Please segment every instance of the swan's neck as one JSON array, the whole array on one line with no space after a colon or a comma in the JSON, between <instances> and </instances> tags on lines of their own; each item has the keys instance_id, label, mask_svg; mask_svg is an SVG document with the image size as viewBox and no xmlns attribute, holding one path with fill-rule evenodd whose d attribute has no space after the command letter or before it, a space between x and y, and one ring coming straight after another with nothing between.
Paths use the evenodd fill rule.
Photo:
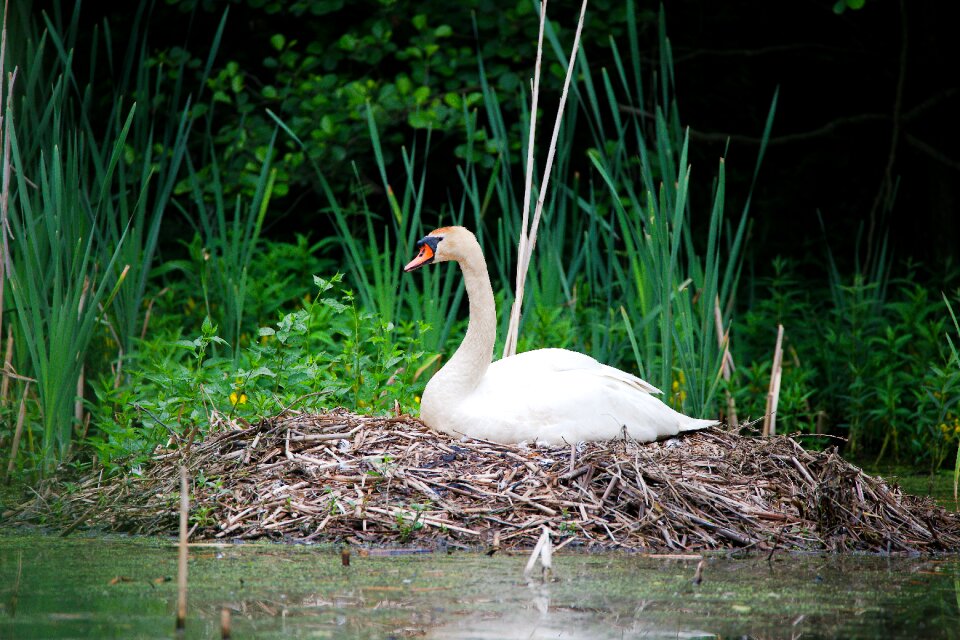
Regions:
<instances>
[{"instance_id":1,"label":"swan's neck","mask_svg":"<svg viewBox=\"0 0 960 640\"><path fill-rule=\"evenodd\" d=\"M431 382L443 386L446 393L461 398L475 389L484 375L492 360L496 333L496 310L493 292L483 254L479 244L475 244L459 262L463 275L469 303L469 320L467 332L460 346L444 367L436 374Z\"/></svg>"}]
</instances>

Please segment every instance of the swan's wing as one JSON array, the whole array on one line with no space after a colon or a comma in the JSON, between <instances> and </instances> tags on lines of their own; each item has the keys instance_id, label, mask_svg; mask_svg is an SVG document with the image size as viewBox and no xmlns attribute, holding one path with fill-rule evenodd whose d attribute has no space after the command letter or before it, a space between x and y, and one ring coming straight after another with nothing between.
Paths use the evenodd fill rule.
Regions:
<instances>
[{"instance_id":1,"label":"swan's wing","mask_svg":"<svg viewBox=\"0 0 960 640\"><path fill-rule=\"evenodd\" d=\"M524 352L492 363L490 370L495 376L522 381L538 376L547 376L553 373L580 371L585 374L598 376L625 383L632 387L650 394L661 394L662 392L651 384L632 374L601 363L588 355L568 350L551 348Z\"/></svg>"},{"instance_id":2,"label":"swan's wing","mask_svg":"<svg viewBox=\"0 0 960 640\"><path fill-rule=\"evenodd\" d=\"M475 391L462 401L457 422L463 425L463 432L498 441L538 440L554 443L614 439L626 432L635 439L648 442L684 431L703 428L716 422L691 418L674 410L652 395L657 390L635 376L600 363L586 355L558 349L550 349L523 353L493 363Z\"/></svg>"},{"instance_id":3,"label":"swan's wing","mask_svg":"<svg viewBox=\"0 0 960 640\"><path fill-rule=\"evenodd\" d=\"M465 430L498 441L539 440L555 443L618 438L626 430L630 436L641 441L650 441L713 425L716 421L694 419L677 412L653 396L660 391L634 375L603 364L586 355L560 349L544 349L518 354L493 363L476 390L464 401L462 421L470 426Z\"/></svg>"}]
</instances>

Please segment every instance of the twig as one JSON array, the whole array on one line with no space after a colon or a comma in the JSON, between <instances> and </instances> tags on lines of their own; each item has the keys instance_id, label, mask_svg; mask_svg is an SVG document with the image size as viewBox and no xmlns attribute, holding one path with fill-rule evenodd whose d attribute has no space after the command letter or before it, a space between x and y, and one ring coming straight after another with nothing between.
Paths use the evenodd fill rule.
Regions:
<instances>
[{"instance_id":1,"label":"twig","mask_svg":"<svg viewBox=\"0 0 960 640\"><path fill-rule=\"evenodd\" d=\"M231 636L231 613L230 608L224 606L221 610L221 617L220 621L221 631L221 640L230 640Z\"/></svg>"},{"instance_id":2,"label":"twig","mask_svg":"<svg viewBox=\"0 0 960 640\"><path fill-rule=\"evenodd\" d=\"M550 535L549 529L543 525L542 532L526 565L524 571L524 575L525 579L530 580L533 569L539 559L545 575L552 570L552 553Z\"/></svg>"},{"instance_id":3,"label":"twig","mask_svg":"<svg viewBox=\"0 0 960 640\"><path fill-rule=\"evenodd\" d=\"M692 580L693 584L698 585L702 584L703 577L704 561L702 558L698 563L695 572L695 574Z\"/></svg>"},{"instance_id":4,"label":"twig","mask_svg":"<svg viewBox=\"0 0 960 640\"><path fill-rule=\"evenodd\" d=\"M134 402L133 407L139 411L142 411L146 413L158 424L159 424L165 428L174 442L178 445L178 449L180 448L181 442L180 436L176 432L176 431L167 425L155 414L144 406L139 403Z\"/></svg>"}]
</instances>

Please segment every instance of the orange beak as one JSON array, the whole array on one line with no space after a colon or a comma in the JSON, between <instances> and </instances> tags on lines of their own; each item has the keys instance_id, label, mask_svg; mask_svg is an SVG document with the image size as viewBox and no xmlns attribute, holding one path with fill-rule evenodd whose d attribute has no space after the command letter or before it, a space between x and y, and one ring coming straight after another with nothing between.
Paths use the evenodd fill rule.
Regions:
<instances>
[{"instance_id":1,"label":"orange beak","mask_svg":"<svg viewBox=\"0 0 960 640\"><path fill-rule=\"evenodd\" d=\"M405 266L403 270L406 272L411 272L431 262L434 257L434 250L428 243L421 244L419 252L416 257Z\"/></svg>"}]
</instances>

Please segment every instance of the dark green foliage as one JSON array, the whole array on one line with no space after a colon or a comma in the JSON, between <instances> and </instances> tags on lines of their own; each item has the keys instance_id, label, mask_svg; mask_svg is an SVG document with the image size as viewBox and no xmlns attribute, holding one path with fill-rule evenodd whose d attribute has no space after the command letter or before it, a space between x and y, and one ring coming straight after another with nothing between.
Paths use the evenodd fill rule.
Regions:
<instances>
[{"instance_id":1,"label":"dark green foliage","mask_svg":"<svg viewBox=\"0 0 960 640\"><path fill-rule=\"evenodd\" d=\"M773 277L757 281L761 291L734 328L735 360L742 365L731 385L741 417L760 417L764 411L777 323L785 324L784 367L778 414L778 431L838 435L847 439L845 450L855 456L873 456L938 469L955 449L960 432L956 418L960 413L960 370L950 365L951 354L947 340L949 321L941 300L916 282L915 271L906 265L907 276L887 283L856 275L845 285L839 277L831 289L799 279L791 262L776 260Z\"/></svg>"},{"instance_id":2,"label":"dark green foliage","mask_svg":"<svg viewBox=\"0 0 960 640\"><path fill-rule=\"evenodd\" d=\"M320 2L268 3L249 0L233 2L231 22L251 40L248 46L232 49L231 58L221 61L209 81L212 103L194 111L196 115L217 110L210 132L225 161L222 168L229 194L249 186L236 179L264 159L275 124L267 112L275 114L305 145L283 140L276 150L274 196L311 194L317 187L311 164L319 165L338 194L351 187L355 163L362 178L361 189L376 189L370 180L376 168L369 155L368 104L382 139L385 165L392 169L401 163L400 148L410 141L411 133L432 131L435 143L449 156L491 168L504 150L519 164L523 138L521 97L528 89L537 31L536 1L469 0L440 13L432 1L363 0L359 2ZM653 12L640 12L628 17L622 2L591 2L584 47L597 55L596 64L611 63L610 37L623 38L629 19L643 30L656 24ZM504 148L490 142L495 123L468 124L468 120L483 103L483 86L477 61L481 59L492 91L498 95L512 143ZM563 54L545 51L544 91L548 96L559 91L563 75L558 62ZM192 0L168 0L167 4L185 14L220 12L220 5ZM562 35L574 25L572 17L556 11L550 15L563 27ZM443 178L455 179L453 171Z\"/></svg>"}]
</instances>

